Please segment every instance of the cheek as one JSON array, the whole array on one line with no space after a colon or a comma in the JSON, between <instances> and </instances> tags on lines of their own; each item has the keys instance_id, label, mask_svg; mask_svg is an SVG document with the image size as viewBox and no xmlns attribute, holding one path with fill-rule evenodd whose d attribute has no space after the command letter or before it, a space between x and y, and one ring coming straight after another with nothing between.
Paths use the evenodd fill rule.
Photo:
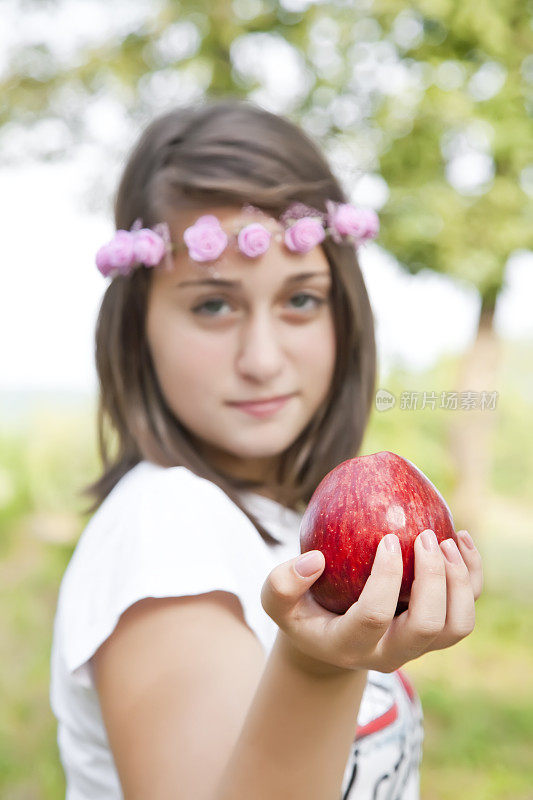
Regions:
<instances>
[{"instance_id":1,"label":"cheek","mask_svg":"<svg viewBox=\"0 0 533 800\"><path fill-rule=\"evenodd\" d=\"M167 327L165 336L154 335L152 349L159 382L166 397L172 400L171 406L178 404L196 407L202 403L202 399L212 392L214 386L222 385L218 377L226 372L229 348L215 338L206 336L203 332L195 331L181 325L172 331ZM183 391L183 386L187 386L187 391Z\"/></svg>"},{"instance_id":2,"label":"cheek","mask_svg":"<svg viewBox=\"0 0 533 800\"><path fill-rule=\"evenodd\" d=\"M299 354L300 362L305 368L310 378L322 384L316 388L322 390L324 382L328 385L334 370L336 350L336 340L333 322L331 317L307 332L301 338L299 345Z\"/></svg>"}]
</instances>

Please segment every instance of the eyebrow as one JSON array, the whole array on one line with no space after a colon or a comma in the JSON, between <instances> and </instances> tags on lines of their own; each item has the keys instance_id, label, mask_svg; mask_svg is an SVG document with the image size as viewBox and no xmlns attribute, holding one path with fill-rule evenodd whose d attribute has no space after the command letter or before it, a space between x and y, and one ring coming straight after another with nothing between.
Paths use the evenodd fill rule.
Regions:
<instances>
[{"instance_id":1,"label":"eyebrow","mask_svg":"<svg viewBox=\"0 0 533 800\"><path fill-rule=\"evenodd\" d=\"M177 284L178 287L182 287L194 285L212 285L234 287L242 286L242 282L222 279L209 278L211 279L206 279L187 281ZM323 271L318 272L307 272L299 273L290 276L285 280L284 285L291 284L305 280L314 277L330 277L329 272Z\"/></svg>"}]
</instances>

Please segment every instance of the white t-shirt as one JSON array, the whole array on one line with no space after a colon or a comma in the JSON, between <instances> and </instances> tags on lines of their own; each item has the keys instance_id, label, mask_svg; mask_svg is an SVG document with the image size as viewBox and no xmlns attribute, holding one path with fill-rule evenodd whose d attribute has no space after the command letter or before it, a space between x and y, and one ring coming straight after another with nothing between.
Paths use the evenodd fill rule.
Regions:
<instances>
[{"instance_id":1,"label":"white t-shirt","mask_svg":"<svg viewBox=\"0 0 533 800\"><path fill-rule=\"evenodd\" d=\"M50 703L58 722L57 741L67 783L66 800L119 800L123 797L93 681L91 656L112 632L123 612L143 597L161 597L198 594L218 589L234 593L240 599L246 622L269 655L278 627L262 608L259 591L272 567L299 554L299 528L302 515L258 494L243 491L240 496L281 544L267 545L248 518L219 487L182 466L165 468L143 460L122 477L83 530L62 580L58 596L51 653ZM419 763L422 753L422 710L418 697L403 670L388 674L370 670L358 717L354 719L354 740L344 775L342 800L419 800Z\"/></svg>"}]
</instances>

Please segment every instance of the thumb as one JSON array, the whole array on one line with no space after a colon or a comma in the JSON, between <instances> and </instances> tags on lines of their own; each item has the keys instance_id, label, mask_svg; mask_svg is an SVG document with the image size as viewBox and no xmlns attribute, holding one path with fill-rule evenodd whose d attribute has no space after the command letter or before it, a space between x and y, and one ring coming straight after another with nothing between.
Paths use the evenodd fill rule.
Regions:
<instances>
[{"instance_id":1,"label":"thumb","mask_svg":"<svg viewBox=\"0 0 533 800\"><path fill-rule=\"evenodd\" d=\"M302 554L293 560L294 568L299 577L309 578L316 574L320 569L320 573L325 565L325 559L323 553L319 550L315 549Z\"/></svg>"},{"instance_id":2,"label":"thumb","mask_svg":"<svg viewBox=\"0 0 533 800\"><path fill-rule=\"evenodd\" d=\"M312 550L280 564L271 571L263 585L261 593L261 602L266 613L278 623L289 610L296 604L322 572L325 566L325 558L321 550Z\"/></svg>"}]
</instances>

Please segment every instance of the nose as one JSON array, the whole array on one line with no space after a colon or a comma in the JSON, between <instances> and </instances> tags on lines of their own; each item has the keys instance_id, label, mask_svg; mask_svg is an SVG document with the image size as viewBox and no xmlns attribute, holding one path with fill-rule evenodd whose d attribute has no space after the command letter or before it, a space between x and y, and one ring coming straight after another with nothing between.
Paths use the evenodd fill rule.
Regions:
<instances>
[{"instance_id":1,"label":"nose","mask_svg":"<svg viewBox=\"0 0 533 800\"><path fill-rule=\"evenodd\" d=\"M238 371L245 377L250 378L257 382L266 383L273 380L281 372L284 358L282 344L280 340L280 333L269 312L252 314L240 330L240 339L238 344L237 365Z\"/></svg>"}]
</instances>

